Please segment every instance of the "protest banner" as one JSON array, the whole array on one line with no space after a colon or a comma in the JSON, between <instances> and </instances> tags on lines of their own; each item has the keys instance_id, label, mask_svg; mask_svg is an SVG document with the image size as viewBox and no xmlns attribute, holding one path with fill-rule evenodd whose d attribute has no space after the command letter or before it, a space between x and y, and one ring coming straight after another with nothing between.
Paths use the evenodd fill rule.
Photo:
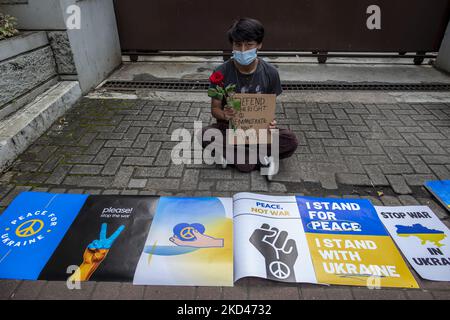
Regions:
<instances>
[{"instance_id":1,"label":"protest banner","mask_svg":"<svg viewBox=\"0 0 450 320\"><path fill-rule=\"evenodd\" d=\"M318 282L330 284L376 287L395 287L418 288L418 285L377 215L374 208L368 200L362 199L340 199L297 197L298 204L313 261Z\"/></svg>"},{"instance_id":2,"label":"protest banner","mask_svg":"<svg viewBox=\"0 0 450 320\"><path fill-rule=\"evenodd\" d=\"M450 180L435 180L433 181L429 181L425 182L424 186L431 192L448 211L450 211Z\"/></svg>"},{"instance_id":3,"label":"protest banner","mask_svg":"<svg viewBox=\"0 0 450 320\"><path fill-rule=\"evenodd\" d=\"M137 264L155 211L159 200L159 196L128 196L102 195L90 195L72 225L41 272L39 278L47 280L65 280L69 279L73 281L132 281ZM66 269L70 266L78 267L80 272L71 276Z\"/></svg>"},{"instance_id":4,"label":"protest banner","mask_svg":"<svg viewBox=\"0 0 450 320\"><path fill-rule=\"evenodd\" d=\"M0 221L0 277L4 279L13 279L36 280L69 228L89 195L54 194L35 192L24 192L17 196L1 216Z\"/></svg>"},{"instance_id":5,"label":"protest banner","mask_svg":"<svg viewBox=\"0 0 450 320\"><path fill-rule=\"evenodd\" d=\"M0 278L7 279L46 280L65 280L68 284L83 281L127 281L142 285L230 286L240 278L251 276L292 283L300 282L378 287L418 288L417 283L370 202L363 199L314 198L299 196L271 196L246 193L238 193L228 198L220 198L96 195L72 195L25 192L17 197L0 217ZM448 280L448 231L427 208L383 208L381 214L388 227L392 218L421 219L418 223L412 221L392 224L396 231L390 231L410 260L425 268L420 273L425 277L436 280ZM404 246L399 240L409 241Z\"/></svg>"},{"instance_id":6,"label":"protest banner","mask_svg":"<svg viewBox=\"0 0 450 320\"><path fill-rule=\"evenodd\" d=\"M203 198L161 197L152 225L144 246L135 272L133 284L140 285L233 286L233 233L232 202L230 198Z\"/></svg>"},{"instance_id":7,"label":"protest banner","mask_svg":"<svg viewBox=\"0 0 450 320\"><path fill-rule=\"evenodd\" d=\"M438 281L450 281L450 231L427 206L412 206L386 207L376 206L375 209L394 240L411 265L423 279Z\"/></svg>"}]
</instances>

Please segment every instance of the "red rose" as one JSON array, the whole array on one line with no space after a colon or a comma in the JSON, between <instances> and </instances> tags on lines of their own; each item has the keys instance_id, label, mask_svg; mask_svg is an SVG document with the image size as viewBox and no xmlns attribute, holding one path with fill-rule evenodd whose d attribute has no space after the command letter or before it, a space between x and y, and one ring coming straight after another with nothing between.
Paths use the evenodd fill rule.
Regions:
<instances>
[{"instance_id":1,"label":"red rose","mask_svg":"<svg viewBox=\"0 0 450 320\"><path fill-rule=\"evenodd\" d=\"M216 85L223 86L224 75L219 71L217 71L212 74L209 79L211 83Z\"/></svg>"}]
</instances>

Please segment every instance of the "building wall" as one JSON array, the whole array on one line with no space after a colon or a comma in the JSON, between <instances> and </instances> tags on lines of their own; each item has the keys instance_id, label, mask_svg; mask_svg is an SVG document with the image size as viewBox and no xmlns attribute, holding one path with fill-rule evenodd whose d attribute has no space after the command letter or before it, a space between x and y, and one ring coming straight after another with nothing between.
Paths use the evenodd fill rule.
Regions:
<instances>
[{"instance_id":1,"label":"building wall","mask_svg":"<svg viewBox=\"0 0 450 320\"><path fill-rule=\"evenodd\" d=\"M449 23L446 30L443 41L442 41L438 56L436 63L436 67L441 70L445 72L450 73L450 21Z\"/></svg>"},{"instance_id":2,"label":"building wall","mask_svg":"<svg viewBox=\"0 0 450 320\"><path fill-rule=\"evenodd\" d=\"M85 0L81 1L63 1L67 3L76 3L81 8L81 29L67 30L68 37L71 44L74 59L78 75L78 79L83 92L86 92L104 80L115 68L121 64L121 51L114 9L113 0Z\"/></svg>"}]
</instances>

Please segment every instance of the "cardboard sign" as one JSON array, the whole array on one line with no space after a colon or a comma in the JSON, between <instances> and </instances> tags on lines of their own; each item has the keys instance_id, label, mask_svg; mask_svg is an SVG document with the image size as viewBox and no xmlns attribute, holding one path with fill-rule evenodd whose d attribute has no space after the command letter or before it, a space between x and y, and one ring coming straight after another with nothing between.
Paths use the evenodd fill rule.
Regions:
<instances>
[{"instance_id":1,"label":"cardboard sign","mask_svg":"<svg viewBox=\"0 0 450 320\"><path fill-rule=\"evenodd\" d=\"M241 100L241 110L236 114L235 118L230 121L230 125L236 129L242 129L237 131L230 130L229 141L232 144L266 144L270 143L270 131L268 131L269 125L275 118L276 100L276 94L236 94L233 98ZM261 129L267 129L265 130L258 131Z\"/></svg>"}]
</instances>

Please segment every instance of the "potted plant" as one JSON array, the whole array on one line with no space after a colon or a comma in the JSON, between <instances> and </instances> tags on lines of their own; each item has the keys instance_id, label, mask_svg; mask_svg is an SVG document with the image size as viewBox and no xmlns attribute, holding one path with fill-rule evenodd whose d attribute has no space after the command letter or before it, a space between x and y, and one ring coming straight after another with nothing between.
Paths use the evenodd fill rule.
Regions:
<instances>
[{"instance_id":1,"label":"potted plant","mask_svg":"<svg viewBox=\"0 0 450 320\"><path fill-rule=\"evenodd\" d=\"M0 13L0 41L10 37L12 37L18 34L20 32L16 29L17 23L17 19L9 15L6 15L2 13Z\"/></svg>"}]
</instances>

